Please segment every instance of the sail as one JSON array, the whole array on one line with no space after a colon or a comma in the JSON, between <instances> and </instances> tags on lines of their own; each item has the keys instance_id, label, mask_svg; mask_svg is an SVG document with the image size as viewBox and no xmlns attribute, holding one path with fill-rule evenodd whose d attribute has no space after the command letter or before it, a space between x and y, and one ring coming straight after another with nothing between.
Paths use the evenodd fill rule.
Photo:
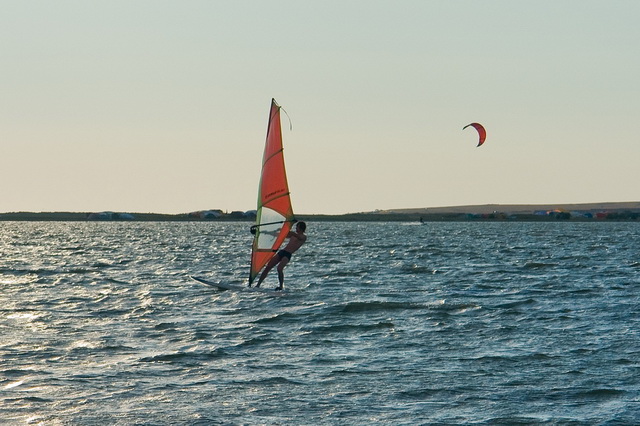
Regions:
<instances>
[{"instance_id":1,"label":"sail","mask_svg":"<svg viewBox=\"0 0 640 426\"><path fill-rule=\"evenodd\" d=\"M280 106L272 99L268 125L267 134L262 163L262 170L258 193L256 226L252 227L252 232L255 231L252 250L249 283L250 285L283 242L291 229L294 219L286 173L283 150L280 115Z\"/></svg>"}]
</instances>

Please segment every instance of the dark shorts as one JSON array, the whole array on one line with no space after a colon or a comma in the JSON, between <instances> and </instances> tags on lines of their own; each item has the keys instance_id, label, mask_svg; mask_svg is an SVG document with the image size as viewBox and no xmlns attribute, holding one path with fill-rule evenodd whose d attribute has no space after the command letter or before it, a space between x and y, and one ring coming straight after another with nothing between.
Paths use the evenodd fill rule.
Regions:
<instances>
[{"instance_id":1,"label":"dark shorts","mask_svg":"<svg viewBox=\"0 0 640 426\"><path fill-rule=\"evenodd\" d=\"M283 250L279 250L277 253L278 256L280 256L280 258L284 258L285 257L289 260L291 260L292 254L287 251Z\"/></svg>"}]
</instances>

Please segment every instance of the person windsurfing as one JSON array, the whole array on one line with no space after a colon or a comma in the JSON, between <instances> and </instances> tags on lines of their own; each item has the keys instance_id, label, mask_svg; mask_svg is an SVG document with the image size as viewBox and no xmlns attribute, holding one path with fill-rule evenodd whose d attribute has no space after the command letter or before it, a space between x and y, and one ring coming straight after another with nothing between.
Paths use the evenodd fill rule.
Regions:
<instances>
[{"instance_id":1,"label":"person windsurfing","mask_svg":"<svg viewBox=\"0 0 640 426\"><path fill-rule=\"evenodd\" d=\"M270 260L265 267L255 287L259 287L273 267L277 266L279 285L276 290L280 291L284 289L284 269L291 259L293 253L294 253L306 242L307 238L305 234L306 228L306 223L302 221L296 222L296 232L290 231L286 237L290 239L283 249L280 249Z\"/></svg>"}]
</instances>

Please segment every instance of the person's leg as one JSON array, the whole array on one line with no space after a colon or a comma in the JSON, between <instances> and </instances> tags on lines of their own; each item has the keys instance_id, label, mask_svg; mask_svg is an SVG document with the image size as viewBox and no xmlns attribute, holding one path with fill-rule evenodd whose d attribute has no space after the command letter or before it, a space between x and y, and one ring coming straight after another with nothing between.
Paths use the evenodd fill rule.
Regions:
<instances>
[{"instance_id":1,"label":"person's leg","mask_svg":"<svg viewBox=\"0 0 640 426\"><path fill-rule=\"evenodd\" d=\"M281 260L278 264L277 271L278 273L279 285L278 289L281 290L284 288L284 269L288 263L290 258L284 257L283 256Z\"/></svg>"},{"instance_id":2,"label":"person's leg","mask_svg":"<svg viewBox=\"0 0 640 426\"><path fill-rule=\"evenodd\" d=\"M272 259L266 264L265 268L260 276L258 281L256 285L256 287L260 287L261 284L267 276L270 271L280 260L280 256L277 254L272 257Z\"/></svg>"}]
</instances>

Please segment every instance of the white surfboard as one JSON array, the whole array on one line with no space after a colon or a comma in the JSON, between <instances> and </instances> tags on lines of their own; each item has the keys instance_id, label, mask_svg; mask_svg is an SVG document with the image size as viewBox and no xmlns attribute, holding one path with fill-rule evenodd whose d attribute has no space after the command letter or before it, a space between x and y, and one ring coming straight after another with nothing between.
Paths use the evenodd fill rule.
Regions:
<instances>
[{"instance_id":1,"label":"white surfboard","mask_svg":"<svg viewBox=\"0 0 640 426\"><path fill-rule=\"evenodd\" d=\"M251 287L239 285L230 284L221 282L216 282L208 280L198 277L194 276L190 276L190 278L196 281L206 285L224 290L229 290L243 292L253 292L267 294L273 296L287 296L287 290L276 290L272 289Z\"/></svg>"}]
</instances>

